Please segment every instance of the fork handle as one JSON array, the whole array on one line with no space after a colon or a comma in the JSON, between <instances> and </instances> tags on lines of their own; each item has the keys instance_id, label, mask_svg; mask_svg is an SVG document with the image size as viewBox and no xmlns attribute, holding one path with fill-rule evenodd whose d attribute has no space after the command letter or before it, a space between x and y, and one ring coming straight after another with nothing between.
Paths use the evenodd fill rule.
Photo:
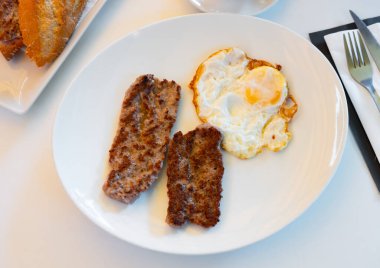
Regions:
<instances>
[{"instance_id":1,"label":"fork handle","mask_svg":"<svg viewBox=\"0 0 380 268\"><path fill-rule=\"evenodd\" d=\"M371 95L379 111L380 111L380 98L378 94L375 92L377 91L373 92L372 91Z\"/></svg>"},{"instance_id":2,"label":"fork handle","mask_svg":"<svg viewBox=\"0 0 380 268\"><path fill-rule=\"evenodd\" d=\"M372 82L368 84L367 87L370 93L370 94L374 101L376 105L378 110L380 111L380 98L376 91L376 90L373 85Z\"/></svg>"},{"instance_id":3,"label":"fork handle","mask_svg":"<svg viewBox=\"0 0 380 268\"><path fill-rule=\"evenodd\" d=\"M372 80L367 80L365 81L361 81L363 82L362 85L368 89L369 93L370 93L372 98L376 105L377 109L380 113L380 98L376 91L375 87L373 85Z\"/></svg>"}]
</instances>

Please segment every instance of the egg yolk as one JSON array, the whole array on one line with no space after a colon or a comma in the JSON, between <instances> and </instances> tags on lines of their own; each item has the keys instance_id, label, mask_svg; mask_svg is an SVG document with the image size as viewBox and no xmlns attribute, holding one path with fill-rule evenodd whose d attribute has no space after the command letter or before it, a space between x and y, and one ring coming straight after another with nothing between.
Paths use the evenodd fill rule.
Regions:
<instances>
[{"instance_id":1,"label":"egg yolk","mask_svg":"<svg viewBox=\"0 0 380 268\"><path fill-rule=\"evenodd\" d=\"M245 94L246 92L246 97L248 101L250 104L254 104L258 102L261 98L261 91L257 89L246 88Z\"/></svg>"},{"instance_id":2,"label":"egg yolk","mask_svg":"<svg viewBox=\"0 0 380 268\"><path fill-rule=\"evenodd\" d=\"M285 78L277 69L270 67L266 66L262 66L252 70L249 75L253 85L256 87L248 87L245 89L245 93L247 101L252 105L260 102L264 106L277 104L281 98L283 89L286 84Z\"/></svg>"}]
</instances>

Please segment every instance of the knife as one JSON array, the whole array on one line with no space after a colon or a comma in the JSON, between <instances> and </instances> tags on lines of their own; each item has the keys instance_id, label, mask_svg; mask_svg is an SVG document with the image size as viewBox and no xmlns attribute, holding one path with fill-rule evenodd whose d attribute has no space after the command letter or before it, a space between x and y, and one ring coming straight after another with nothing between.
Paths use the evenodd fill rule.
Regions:
<instances>
[{"instance_id":1,"label":"knife","mask_svg":"<svg viewBox=\"0 0 380 268\"><path fill-rule=\"evenodd\" d=\"M359 31L360 32L369 51L376 64L378 69L380 70L380 46L379 44L364 22L351 10L350 9L350 13Z\"/></svg>"}]
</instances>

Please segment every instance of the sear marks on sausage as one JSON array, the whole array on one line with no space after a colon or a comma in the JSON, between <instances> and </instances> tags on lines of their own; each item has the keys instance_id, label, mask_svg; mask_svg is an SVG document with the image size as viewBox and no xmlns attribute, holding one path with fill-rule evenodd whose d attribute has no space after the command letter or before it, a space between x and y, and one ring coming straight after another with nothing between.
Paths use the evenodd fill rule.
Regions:
<instances>
[{"instance_id":1,"label":"sear marks on sausage","mask_svg":"<svg viewBox=\"0 0 380 268\"><path fill-rule=\"evenodd\" d=\"M118 129L111 148L109 152L109 161L111 169L106 182L103 186L103 191L110 197L125 203L132 203L140 194L148 189L158 177L160 171L162 167L168 145L170 132L176 119L181 87L173 81L163 80L161 81L149 74L138 77L126 92L123 102L119 122Z\"/></svg>"},{"instance_id":2,"label":"sear marks on sausage","mask_svg":"<svg viewBox=\"0 0 380 268\"><path fill-rule=\"evenodd\" d=\"M169 145L168 156L168 167L167 171L168 179L167 183L169 202L166 220L168 224L175 227L179 227L187 222L193 223L207 228L216 225L219 220L220 212L219 207L221 198L222 186L222 179L224 171L222 156L220 149L220 143L222 139L221 133L215 128L208 124L204 124L184 135L180 131L175 134Z\"/></svg>"}]
</instances>

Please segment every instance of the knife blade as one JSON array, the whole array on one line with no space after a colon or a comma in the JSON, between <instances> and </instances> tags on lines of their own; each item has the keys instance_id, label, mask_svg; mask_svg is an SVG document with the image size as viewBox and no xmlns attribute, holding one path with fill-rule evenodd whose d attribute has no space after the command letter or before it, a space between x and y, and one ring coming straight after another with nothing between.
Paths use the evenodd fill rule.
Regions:
<instances>
[{"instance_id":1,"label":"knife blade","mask_svg":"<svg viewBox=\"0 0 380 268\"><path fill-rule=\"evenodd\" d=\"M378 42L377 41L364 22L351 10L350 9L350 13L360 33L363 38L366 45L380 72L380 46Z\"/></svg>"}]
</instances>

